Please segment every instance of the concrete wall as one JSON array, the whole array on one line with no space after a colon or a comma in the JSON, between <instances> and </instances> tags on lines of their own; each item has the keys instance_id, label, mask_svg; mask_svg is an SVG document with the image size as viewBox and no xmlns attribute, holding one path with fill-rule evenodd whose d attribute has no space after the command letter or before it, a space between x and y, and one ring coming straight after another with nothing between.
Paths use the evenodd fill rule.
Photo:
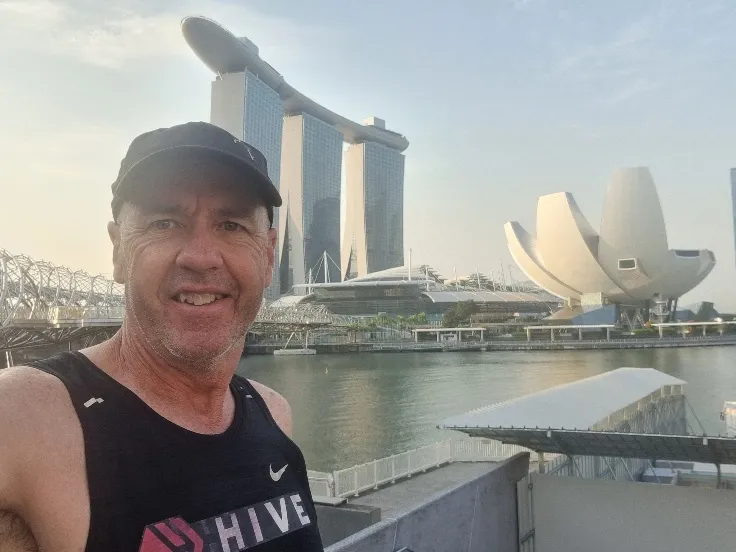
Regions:
<instances>
[{"instance_id":1,"label":"concrete wall","mask_svg":"<svg viewBox=\"0 0 736 552\"><path fill-rule=\"evenodd\" d=\"M334 506L316 503L315 505L320 533L323 545L327 547L379 522L381 518L380 508L362 505L350 504L345 504Z\"/></svg>"},{"instance_id":2,"label":"concrete wall","mask_svg":"<svg viewBox=\"0 0 736 552\"><path fill-rule=\"evenodd\" d=\"M615 552L640 550L650 552L732 551L736 545L736 492L703 488L692 488L617 481L589 480L567 477L532 474L533 490L533 504L536 552Z\"/></svg>"},{"instance_id":3,"label":"concrete wall","mask_svg":"<svg viewBox=\"0 0 736 552\"><path fill-rule=\"evenodd\" d=\"M281 281L281 293L287 293L295 283L304 283L304 264L303 205L302 177L303 173L303 119L302 115L284 117L282 136L281 175L280 192L284 203L280 209L279 234L278 242L280 247L278 254L282 272ZM288 244L285 238L287 234L288 227ZM294 271L290 276L289 269Z\"/></svg>"},{"instance_id":4,"label":"concrete wall","mask_svg":"<svg viewBox=\"0 0 736 552\"><path fill-rule=\"evenodd\" d=\"M521 453L501 464L498 468L474 480L440 493L416 509L403 514L396 519L386 519L326 549L326 552L394 552L404 547L419 552L482 552L512 552L518 550L518 538L516 492L516 482L528 473L529 453Z\"/></svg>"},{"instance_id":5,"label":"concrete wall","mask_svg":"<svg viewBox=\"0 0 736 552\"><path fill-rule=\"evenodd\" d=\"M346 214L341 247L341 272L343 281L348 275L347 271L352 252L355 256L354 265L350 267L350 272L362 277L367 274L365 211L365 144L353 144L348 147L343 156L345 164L346 184Z\"/></svg>"},{"instance_id":6,"label":"concrete wall","mask_svg":"<svg viewBox=\"0 0 736 552\"><path fill-rule=\"evenodd\" d=\"M229 132L237 138L243 140L243 131L245 100L245 73L231 73L223 75L221 79L214 80L211 85L211 122Z\"/></svg>"}]
</instances>

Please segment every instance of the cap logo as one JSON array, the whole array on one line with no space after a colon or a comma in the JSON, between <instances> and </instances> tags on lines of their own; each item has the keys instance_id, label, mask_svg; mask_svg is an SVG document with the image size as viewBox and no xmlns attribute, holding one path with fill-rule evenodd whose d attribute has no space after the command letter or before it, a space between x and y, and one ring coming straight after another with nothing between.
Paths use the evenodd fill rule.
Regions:
<instances>
[{"instance_id":1,"label":"cap logo","mask_svg":"<svg viewBox=\"0 0 736 552\"><path fill-rule=\"evenodd\" d=\"M255 162L255 159L249 146L247 145L245 145L245 146L247 150L249 155L254 162Z\"/></svg>"},{"instance_id":2,"label":"cap logo","mask_svg":"<svg viewBox=\"0 0 736 552\"><path fill-rule=\"evenodd\" d=\"M248 152L249 155L254 162L255 162L255 158L248 144L236 138L234 138L234 143L238 144L241 143L243 144Z\"/></svg>"}]
</instances>

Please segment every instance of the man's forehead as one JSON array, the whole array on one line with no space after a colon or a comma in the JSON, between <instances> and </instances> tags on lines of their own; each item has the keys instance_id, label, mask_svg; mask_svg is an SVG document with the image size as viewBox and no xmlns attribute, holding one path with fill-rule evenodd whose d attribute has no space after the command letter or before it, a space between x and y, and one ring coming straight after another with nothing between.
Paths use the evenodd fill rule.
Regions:
<instances>
[{"instance_id":1,"label":"man's forehead","mask_svg":"<svg viewBox=\"0 0 736 552\"><path fill-rule=\"evenodd\" d=\"M158 189L132 202L144 214L163 212L175 212L185 214L193 214L198 211L225 213L236 215L250 215L259 207L265 207L262 201L257 197L240 190L236 190L225 188L210 188L199 190L172 187L171 189Z\"/></svg>"},{"instance_id":2,"label":"man's forehead","mask_svg":"<svg viewBox=\"0 0 736 552\"><path fill-rule=\"evenodd\" d=\"M203 208L210 210L225 210L249 213L258 207L265 207L264 199L246 184L224 179L212 179L208 180L187 178L162 180L138 192L135 197L131 197L129 201L144 211L157 210L162 208L188 211Z\"/></svg>"},{"instance_id":3,"label":"man's forehead","mask_svg":"<svg viewBox=\"0 0 736 552\"><path fill-rule=\"evenodd\" d=\"M252 212L256 207L265 206L263 198L257 190L242 174L226 164L212 163L186 163L177 167L168 167L148 174L147 182L142 182L128 200L142 210L147 211L164 207L170 209L176 207L187 210L203 205L210 209L221 209L226 208L232 211Z\"/></svg>"}]
</instances>

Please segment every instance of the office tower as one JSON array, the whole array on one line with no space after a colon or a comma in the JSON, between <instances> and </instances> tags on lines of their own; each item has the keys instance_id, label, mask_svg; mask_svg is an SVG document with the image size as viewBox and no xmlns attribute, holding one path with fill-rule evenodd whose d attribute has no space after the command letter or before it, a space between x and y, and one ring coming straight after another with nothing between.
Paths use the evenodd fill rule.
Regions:
<instances>
[{"instance_id":1,"label":"office tower","mask_svg":"<svg viewBox=\"0 0 736 552\"><path fill-rule=\"evenodd\" d=\"M279 232L281 294L287 293L295 284L308 283L310 269L314 269L312 275L313 281L340 281L340 202L341 188L342 134L334 127L305 112L284 118L282 147L281 192L284 202L281 208ZM324 252L328 255L327 267L324 266Z\"/></svg>"},{"instance_id":2,"label":"office tower","mask_svg":"<svg viewBox=\"0 0 736 552\"><path fill-rule=\"evenodd\" d=\"M281 152L284 106L279 94L254 74L247 70L243 72L222 74L212 83L211 106L211 122L223 128L238 138L255 147L263 153L267 161L269 176L275 185L280 189ZM276 300L280 294L278 254L276 256L273 280L266 292L266 300ZM279 228L279 211L274 212L274 227Z\"/></svg>"},{"instance_id":3,"label":"office tower","mask_svg":"<svg viewBox=\"0 0 736 552\"><path fill-rule=\"evenodd\" d=\"M731 168L731 183L732 205L733 226L734 236L734 249L736 253L736 168Z\"/></svg>"},{"instance_id":4,"label":"office tower","mask_svg":"<svg viewBox=\"0 0 736 552\"><path fill-rule=\"evenodd\" d=\"M368 141L350 145L346 153L346 200L347 206L345 227L342 247L343 279L364 275L404 264L403 245L403 203L404 157L399 150L376 143Z\"/></svg>"}]
</instances>

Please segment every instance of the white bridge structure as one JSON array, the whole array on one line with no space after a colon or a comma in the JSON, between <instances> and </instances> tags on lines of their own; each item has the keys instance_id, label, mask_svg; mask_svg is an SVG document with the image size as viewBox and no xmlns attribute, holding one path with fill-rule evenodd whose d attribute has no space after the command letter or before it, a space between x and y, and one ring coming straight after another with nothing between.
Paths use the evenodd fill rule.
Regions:
<instances>
[{"instance_id":1,"label":"white bridge structure","mask_svg":"<svg viewBox=\"0 0 736 552\"><path fill-rule=\"evenodd\" d=\"M122 324L124 313L124 287L105 275L93 275L81 270L75 270L23 255L14 255L0 247L0 351L5 352L32 347L78 343L83 347L112 335ZM330 326L345 326L351 322L348 317L333 315L323 307L315 305L298 305L278 307L266 306L265 301L250 331L276 330L291 332Z\"/></svg>"}]
</instances>

